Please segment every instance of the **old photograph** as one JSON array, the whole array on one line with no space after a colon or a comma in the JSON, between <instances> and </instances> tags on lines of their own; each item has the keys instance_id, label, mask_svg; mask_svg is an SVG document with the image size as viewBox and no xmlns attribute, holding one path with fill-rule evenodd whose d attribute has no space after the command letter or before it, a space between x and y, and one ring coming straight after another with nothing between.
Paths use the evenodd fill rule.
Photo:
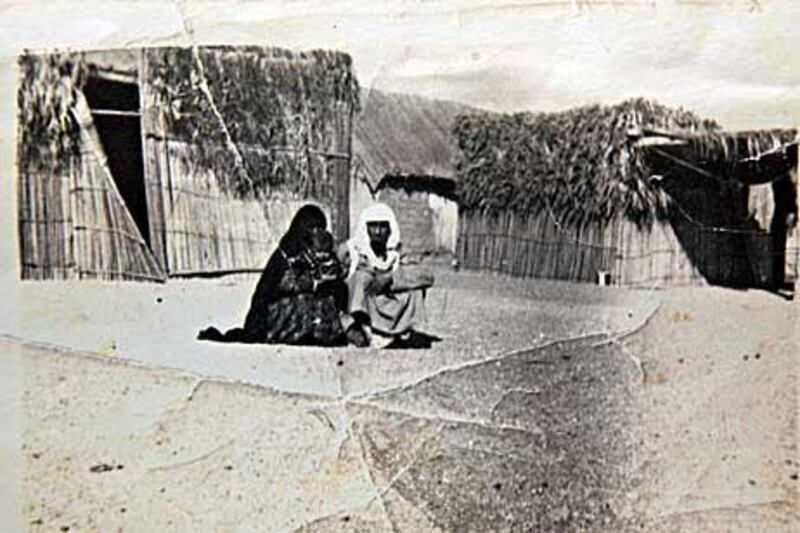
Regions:
<instances>
[{"instance_id":1,"label":"old photograph","mask_svg":"<svg viewBox=\"0 0 800 533\"><path fill-rule=\"evenodd\" d=\"M0 2L2 225L0 262L0 531L123 532L368 531L796 531L800 520L797 381L800 358L798 146L800 139L800 6L788 1L278 1L70 2Z\"/></svg>"}]
</instances>

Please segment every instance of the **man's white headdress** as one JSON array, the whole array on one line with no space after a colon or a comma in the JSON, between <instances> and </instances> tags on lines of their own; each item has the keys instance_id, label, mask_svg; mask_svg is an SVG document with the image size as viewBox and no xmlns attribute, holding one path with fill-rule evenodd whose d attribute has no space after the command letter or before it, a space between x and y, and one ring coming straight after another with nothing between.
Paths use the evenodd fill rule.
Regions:
<instances>
[{"instance_id":1,"label":"man's white headdress","mask_svg":"<svg viewBox=\"0 0 800 533\"><path fill-rule=\"evenodd\" d=\"M361 214L353 236L348 242L351 260L348 277L354 274L358 266L360 256L365 256L371 266L379 270L386 271L396 269L399 263L400 230L393 210L387 205L383 203L374 203L363 210ZM389 222L390 232L387 243L387 254L385 259L378 258L372 249L367 228L367 224L373 222Z\"/></svg>"}]
</instances>

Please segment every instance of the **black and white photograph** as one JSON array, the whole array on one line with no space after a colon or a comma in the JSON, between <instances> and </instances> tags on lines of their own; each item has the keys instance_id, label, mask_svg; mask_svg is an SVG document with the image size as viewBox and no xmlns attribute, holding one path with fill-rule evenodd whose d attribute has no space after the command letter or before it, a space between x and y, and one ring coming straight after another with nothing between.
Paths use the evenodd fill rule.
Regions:
<instances>
[{"instance_id":1,"label":"black and white photograph","mask_svg":"<svg viewBox=\"0 0 800 533\"><path fill-rule=\"evenodd\" d=\"M798 185L800 126L800 3L775 0L547 0L285 1L145 0L27 2L0 1L0 200L0 532L128 532L797 531L800 518L798 371L800 367L800 242Z\"/></svg>"}]
</instances>

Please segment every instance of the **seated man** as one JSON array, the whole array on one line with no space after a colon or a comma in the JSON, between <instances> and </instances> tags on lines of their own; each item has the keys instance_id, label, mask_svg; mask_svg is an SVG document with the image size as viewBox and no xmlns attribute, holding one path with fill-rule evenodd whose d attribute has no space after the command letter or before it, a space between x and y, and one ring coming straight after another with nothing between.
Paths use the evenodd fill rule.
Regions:
<instances>
[{"instance_id":1,"label":"seated man","mask_svg":"<svg viewBox=\"0 0 800 533\"><path fill-rule=\"evenodd\" d=\"M425 290L433 285L433 276L427 273L412 274L401 267L399 254L400 240L399 228L393 211L385 204L377 203L364 210L361 215L353 237L339 247L339 258L347 273L346 282L348 290L345 310L347 314L343 322L349 342L357 345L378 344L379 339L386 343L390 342L403 347L424 347L420 343L430 343L414 331L425 321L424 306Z\"/></svg>"}]
</instances>

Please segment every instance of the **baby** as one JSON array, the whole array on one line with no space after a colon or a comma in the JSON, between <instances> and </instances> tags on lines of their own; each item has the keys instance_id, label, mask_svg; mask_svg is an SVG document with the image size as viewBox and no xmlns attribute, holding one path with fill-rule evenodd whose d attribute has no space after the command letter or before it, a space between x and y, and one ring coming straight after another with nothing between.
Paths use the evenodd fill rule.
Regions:
<instances>
[{"instance_id":1,"label":"baby","mask_svg":"<svg viewBox=\"0 0 800 533\"><path fill-rule=\"evenodd\" d=\"M304 258L310 268L311 273L313 278L320 281L332 281L343 277L342 269L339 261L334 252L334 240L332 234L327 231L323 231L313 234L311 241L311 248L304 254Z\"/></svg>"}]
</instances>

